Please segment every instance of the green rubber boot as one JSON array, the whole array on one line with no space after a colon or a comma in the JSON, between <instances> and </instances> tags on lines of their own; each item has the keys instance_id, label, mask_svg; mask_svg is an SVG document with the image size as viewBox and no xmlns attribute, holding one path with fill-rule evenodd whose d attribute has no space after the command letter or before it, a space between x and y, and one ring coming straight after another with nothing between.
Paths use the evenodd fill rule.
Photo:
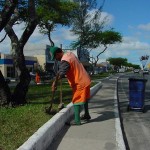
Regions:
<instances>
[{"instance_id":1,"label":"green rubber boot","mask_svg":"<svg viewBox=\"0 0 150 150\"><path fill-rule=\"evenodd\" d=\"M79 125L81 124L80 117L80 105L74 105L74 112L75 114L74 119L76 124Z\"/></svg>"},{"instance_id":2,"label":"green rubber boot","mask_svg":"<svg viewBox=\"0 0 150 150\"><path fill-rule=\"evenodd\" d=\"M89 116L89 115L88 102L88 100L84 105L85 116Z\"/></svg>"},{"instance_id":3,"label":"green rubber boot","mask_svg":"<svg viewBox=\"0 0 150 150\"><path fill-rule=\"evenodd\" d=\"M81 120L90 120L91 118L90 114L89 113L88 104L88 100L84 105L84 112L85 112L83 116L81 116Z\"/></svg>"}]
</instances>

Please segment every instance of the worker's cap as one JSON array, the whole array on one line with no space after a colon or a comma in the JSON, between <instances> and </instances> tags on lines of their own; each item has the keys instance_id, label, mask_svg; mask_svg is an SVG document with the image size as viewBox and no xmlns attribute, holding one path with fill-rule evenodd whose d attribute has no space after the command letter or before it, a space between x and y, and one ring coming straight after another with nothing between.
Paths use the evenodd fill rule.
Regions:
<instances>
[{"instance_id":1,"label":"worker's cap","mask_svg":"<svg viewBox=\"0 0 150 150\"><path fill-rule=\"evenodd\" d=\"M51 60L54 60L56 52L59 48L57 47L50 47L49 51L50 51L51 56Z\"/></svg>"}]
</instances>

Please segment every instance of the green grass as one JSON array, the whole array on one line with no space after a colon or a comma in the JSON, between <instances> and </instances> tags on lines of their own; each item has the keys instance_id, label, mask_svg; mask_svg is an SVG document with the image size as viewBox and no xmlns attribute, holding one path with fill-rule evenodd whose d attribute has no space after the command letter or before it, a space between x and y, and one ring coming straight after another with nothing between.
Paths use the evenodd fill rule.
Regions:
<instances>
[{"instance_id":1,"label":"green grass","mask_svg":"<svg viewBox=\"0 0 150 150\"><path fill-rule=\"evenodd\" d=\"M0 135L0 148L6 150L14 150L16 149L26 141L36 130L49 120L52 116L45 113L45 107L49 107L50 106L51 94L51 84L47 84L43 85L40 85L30 86L27 96L27 104L23 106L21 106L14 108L3 108L3 106L0 110L0 128L1 126ZM63 101L66 105L71 102L72 93L71 89L68 84L69 83L63 83ZM58 85L58 89L55 94L53 108L57 110L57 107L59 103L59 97L60 91Z\"/></svg>"},{"instance_id":2,"label":"green grass","mask_svg":"<svg viewBox=\"0 0 150 150\"><path fill-rule=\"evenodd\" d=\"M51 118L51 116L46 115L43 110L44 106L34 105L26 105L24 106L16 108L2 109L1 108L0 114L2 119L1 120L0 127L1 125L1 135L0 144L2 149L7 150L14 150L27 140L29 136L30 136L41 126Z\"/></svg>"},{"instance_id":3,"label":"green grass","mask_svg":"<svg viewBox=\"0 0 150 150\"><path fill-rule=\"evenodd\" d=\"M36 131L45 123L50 119L51 119L52 115L49 115L45 113L45 107L49 107L50 106L51 94L51 84L53 83L48 83L50 84L38 85L30 86L27 96L27 102L29 102L25 105L14 108L7 108L1 107L0 110L0 150L14 150L18 148L21 145ZM71 102L72 94L72 90L64 78L63 81L62 85L63 91L62 90L63 97L63 103L66 105ZM55 94L54 100L53 109L57 109L59 102L60 88L58 85L58 88ZM92 79L103 78L109 75L107 74L103 74L101 75L97 75L90 78ZM92 82L91 86L95 85L96 83L97 82Z\"/></svg>"}]
</instances>

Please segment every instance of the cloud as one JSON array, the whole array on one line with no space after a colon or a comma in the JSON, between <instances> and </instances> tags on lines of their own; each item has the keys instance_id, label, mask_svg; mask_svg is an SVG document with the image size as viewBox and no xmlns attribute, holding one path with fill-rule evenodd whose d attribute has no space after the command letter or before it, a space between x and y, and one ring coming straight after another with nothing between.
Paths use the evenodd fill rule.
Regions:
<instances>
[{"instance_id":1,"label":"cloud","mask_svg":"<svg viewBox=\"0 0 150 150\"><path fill-rule=\"evenodd\" d=\"M146 31L150 31L150 23L146 23L148 24L142 24L138 25L138 29Z\"/></svg>"},{"instance_id":2,"label":"cloud","mask_svg":"<svg viewBox=\"0 0 150 150\"><path fill-rule=\"evenodd\" d=\"M112 57L116 58L117 57L128 58L129 60L129 62L140 63L139 61L139 57L146 54L150 55L150 50L149 52L150 47L150 44L145 42L140 42L137 38L133 37L123 37L123 39L122 43L118 43L111 45L109 45L107 50L103 53L101 54L99 58L100 58L99 62L105 61L107 58ZM97 48L94 53L94 56L103 50L103 48Z\"/></svg>"},{"instance_id":3,"label":"cloud","mask_svg":"<svg viewBox=\"0 0 150 150\"><path fill-rule=\"evenodd\" d=\"M150 45L149 43L144 42L140 42L137 38L131 37L123 37L123 42L121 43L115 44L108 46L108 50L101 55L105 55L105 57L122 56L127 56L130 52L131 51L137 51L135 50L141 51L146 53L149 51ZM39 33L38 29L36 29L25 46L24 51L25 55L42 54L45 52L43 51L46 47L46 45L49 45L49 41L47 37L48 36L43 36L43 35ZM69 30L69 28L58 28L57 30L52 33L52 38L56 45L59 46L61 43L63 46L63 48L68 48L71 42L75 40L77 37L74 36ZM10 45L10 41L8 37L7 38L3 43L0 43L1 44L1 48L0 51L4 53L9 53L11 48ZM97 49L100 50L100 47Z\"/></svg>"},{"instance_id":4,"label":"cloud","mask_svg":"<svg viewBox=\"0 0 150 150\"><path fill-rule=\"evenodd\" d=\"M145 42L142 42L137 39L134 37L123 37L123 39L122 43L112 45L112 49L120 50L118 49L127 50L148 50L150 48L150 44Z\"/></svg>"},{"instance_id":5,"label":"cloud","mask_svg":"<svg viewBox=\"0 0 150 150\"><path fill-rule=\"evenodd\" d=\"M111 25L114 21L114 16L106 12L102 12L102 18L106 18L105 17L107 18L106 25Z\"/></svg>"},{"instance_id":6,"label":"cloud","mask_svg":"<svg viewBox=\"0 0 150 150\"><path fill-rule=\"evenodd\" d=\"M26 55L29 55L30 53L38 54L42 54L45 52L43 51L46 47L46 45L50 45L50 43L47 36L44 36L39 33L38 32L37 28L31 37L30 41L26 44L24 51ZM65 48L70 45L71 42L76 39L76 37L72 35L72 34L69 30L69 28L58 28L56 31L52 32L52 39L56 46L60 46L61 43L64 49ZM37 39L39 40L35 40L35 38Z\"/></svg>"},{"instance_id":7,"label":"cloud","mask_svg":"<svg viewBox=\"0 0 150 150\"><path fill-rule=\"evenodd\" d=\"M3 42L1 43L0 44L0 52L6 54L10 52L11 45L10 44L10 40L8 36L7 36ZM0 38L1 40L4 36L5 32L3 30L0 34Z\"/></svg>"},{"instance_id":8,"label":"cloud","mask_svg":"<svg viewBox=\"0 0 150 150\"><path fill-rule=\"evenodd\" d=\"M128 57L130 60L131 61L135 62L139 61L139 57L146 54L150 55L150 44L147 42L141 42L140 39L141 36L137 36L137 35L133 37L125 36L124 35L122 43L118 43L108 46L108 48L104 53L100 55L100 62L105 60L110 57L124 57L124 58ZM45 46L50 44L50 43L47 36L40 33L39 32L38 28L36 28L34 32L29 39L29 40L25 46L24 50L24 54L30 56L38 54L44 54L44 49L47 47ZM62 44L63 48L70 48L70 43L74 41L77 37L70 32L70 29L71 28L58 26L56 30L53 32L52 33L52 38L56 45L59 46ZM10 53L11 47L11 45L9 37L7 37L4 42L0 43L0 52L5 53ZM18 27L17 26L14 28L16 33L17 33L18 37L20 37L22 33L24 24ZM110 24L113 22L114 18L113 16L108 14L109 13L102 13L103 17L105 16L109 16L107 17L110 18ZM144 26L139 25L138 27L144 30L145 29L149 29L150 24L148 24ZM5 32L1 32L0 35L1 39L3 37L4 33ZM103 50L100 46L97 50ZM96 52L96 50L92 50L94 51L95 54Z\"/></svg>"},{"instance_id":9,"label":"cloud","mask_svg":"<svg viewBox=\"0 0 150 150\"><path fill-rule=\"evenodd\" d=\"M47 36L40 33L38 27L37 27L29 39L25 46L24 51L25 55L32 55L37 53L38 54L43 53L42 50L47 46L45 45L49 45L50 43ZM70 48L70 44L77 39L77 36L73 35L74 34L70 32L70 28L66 27L58 26L56 30L51 33L52 39L54 41L55 45L60 46L61 43L63 47L64 48ZM1 46L0 51L0 52L5 53L10 53L11 47L11 43L9 37L7 37L4 42L0 43ZM23 23L19 25L15 25L13 28L15 32L18 37L19 38L20 38L25 28L25 24ZM113 20L113 16L109 14L106 12L102 12L101 15L101 20L105 18L107 15L107 24L111 24ZM2 38L5 32L3 30L0 35L1 37ZM92 11L91 12L92 14Z\"/></svg>"},{"instance_id":10,"label":"cloud","mask_svg":"<svg viewBox=\"0 0 150 150\"><path fill-rule=\"evenodd\" d=\"M46 45L50 45L50 43L47 36L40 33L38 28L35 29L35 30L29 39L29 40L26 44L24 50L25 55L36 54L42 54L43 52L41 50L45 49ZM63 46L63 48L69 47L70 43L76 39L77 37L73 35L70 31L70 29L66 27L62 28L59 27L56 31L52 32L52 39L57 46L60 46L61 43ZM2 53L6 53L6 54L10 53L11 47L11 43L9 37L8 37L1 43L0 44L1 45L0 52ZM21 37L23 30L23 25L22 23L19 27L15 26L14 29L19 39ZM2 37L0 37L1 39L4 35L5 33L3 30L0 35Z\"/></svg>"},{"instance_id":11,"label":"cloud","mask_svg":"<svg viewBox=\"0 0 150 150\"><path fill-rule=\"evenodd\" d=\"M99 15L98 22L99 24L103 22L105 23L105 26L108 26L112 24L114 20L114 19L113 15L110 14L106 12L101 12L100 17ZM98 9L92 9L94 10L90 10L89 13L89 18L87 18L87 21L90 21L94 16L97 10Z\"/></svg>"}]
</instances>

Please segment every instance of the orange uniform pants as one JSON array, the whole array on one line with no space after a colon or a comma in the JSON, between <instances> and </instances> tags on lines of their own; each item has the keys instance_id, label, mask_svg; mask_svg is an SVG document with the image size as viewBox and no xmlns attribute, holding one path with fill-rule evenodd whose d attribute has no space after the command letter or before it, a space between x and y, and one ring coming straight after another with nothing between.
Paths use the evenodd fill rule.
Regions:
<instances>
[{"instance_id":1,"label":"orange uniform pants","mask_svg":"<svg viewBox=\"0 0 150 150\"><path fill-rule=\"evenodd\" d=\"M76 90L78 89L73 88L73 94L72 103L76 105L77 103L77 105L80 104L84 104L90 97L90 85L81 90Z\"/></svg>"}]
</instances>

